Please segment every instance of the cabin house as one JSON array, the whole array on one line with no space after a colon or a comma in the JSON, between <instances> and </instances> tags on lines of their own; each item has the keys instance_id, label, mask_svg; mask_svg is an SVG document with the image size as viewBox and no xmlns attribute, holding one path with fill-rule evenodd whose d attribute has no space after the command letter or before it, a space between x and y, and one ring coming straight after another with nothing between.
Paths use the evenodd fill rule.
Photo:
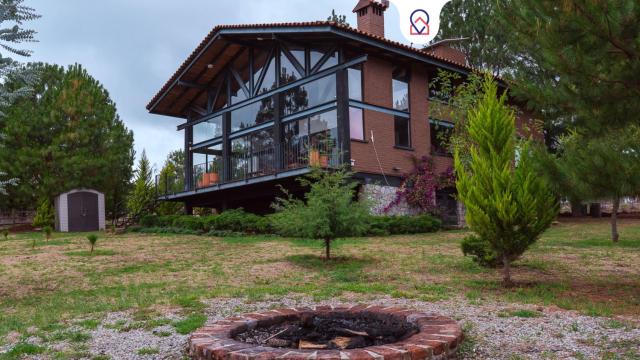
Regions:
<instances>
[{"instance_id":1,"label":"cabin house","mask_svg":"<svg viewBox=\"0 0 640 360\"><path fill-rule=\"evenodd\" d=\"M185 202L188 213L194 207L212 207L220 210L242 207L250 211L267 212L276 196L281 195L278 184L293 192L300 191L295 179L309 171L311 165L329 168L345 164L350 166L363 194L374 194L376 212L392 201L403 174L412 171L415 159L430 155L438 173L452 167L452 158L441 145L436 132L451 126L445 119L429 119L430 96L429 81L442 69L466 75L471 71L463 55L443 45L425 49L408 46L385 38L384 17L389 2L360 0L354 10L358 19L357 29L331 22L281 23L216 26L147 105L149 113L185 119L178 129L184 136L185 164L184 175L177 179L165 178L158 184L160 200ZM447 196L440 196L452 209L456 212L456 203ZM411 209L397 209L400 214Z\"/></svg>"}]
</instances>

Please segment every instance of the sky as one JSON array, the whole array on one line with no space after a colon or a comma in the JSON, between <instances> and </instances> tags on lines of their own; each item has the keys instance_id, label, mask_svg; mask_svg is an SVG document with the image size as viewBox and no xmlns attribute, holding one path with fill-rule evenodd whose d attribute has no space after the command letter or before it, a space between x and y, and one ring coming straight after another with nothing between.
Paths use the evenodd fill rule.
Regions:
<instances>
[{"instance_id":1,"label":"sky","mask_svg":"<svg viewBox=\"0 0 640 360\"><path fill-rule=\"evenodd\" d=\"M76 63L82 64L92 76L101 82L117 105L119 116L134 133L136 154L140 155L144 148L156 169L160 169L168 153L183 147L184 139L176 128L184 120L149 114L146 110L146 104L178 68L214 26L224 24L307 21L325 20L334 8L338 14L347 15L347 20L352 26L356 26L356 17L351 12L357 0L243 0L229 1L207 0L26 0L24 4L34 8L43 17L25 25L37 31L37 43L26 45L35 52L28 61L41 61L65 66ZM386 25L388 37L403 42L398 27L398 12L392 7L386 13Z\"/></svg>"}]
</instances>

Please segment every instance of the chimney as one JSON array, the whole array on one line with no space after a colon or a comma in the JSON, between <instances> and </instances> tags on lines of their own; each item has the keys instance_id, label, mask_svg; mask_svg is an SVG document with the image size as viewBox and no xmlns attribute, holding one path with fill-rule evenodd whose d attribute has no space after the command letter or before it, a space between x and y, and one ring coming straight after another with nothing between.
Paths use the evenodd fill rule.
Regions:
<instances>
[{"instance_id":1,"label":"chimney","mask_svg":"<svg viewBox=\"0 0 640 360\"><path fill-rule=\"evenodd\" d=\"M358 30L381 37L385 37L384 18L384 12L389 8L389 0L384 0L380 2L373 0L360 0L353 10L354 13L356 13L358 25L357 24Z\"/></svg>"}]
</instances>

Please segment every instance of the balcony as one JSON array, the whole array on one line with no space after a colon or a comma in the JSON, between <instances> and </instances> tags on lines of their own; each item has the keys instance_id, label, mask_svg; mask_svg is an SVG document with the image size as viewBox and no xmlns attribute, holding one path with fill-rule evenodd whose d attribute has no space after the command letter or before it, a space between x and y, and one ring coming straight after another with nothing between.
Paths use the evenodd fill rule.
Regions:
<instances>
[{"instance_id":1,"label":"balcony","mask_svg":"<svg viewBox=\"0 0 640 360\"><path fill-rule=\"evenodd\" d=\"M215 190L233 186L240 186L250 181L266 180L280 177L297 176L311 167L330 168L338 168L341 163L338 149L333 142L313 144L309 144L308 139L304 138L295 143L285 143L266 147L257 151L234 151L226 162L222 156L206 163L195 165L192 174L193 182L186 187L184 176L172 176L160 175L156 177L156 187L158 197L165 200L179 198L183 195ZM229 167L227 172L225 168L225 162Z\"/></svg>"}]
</instances>

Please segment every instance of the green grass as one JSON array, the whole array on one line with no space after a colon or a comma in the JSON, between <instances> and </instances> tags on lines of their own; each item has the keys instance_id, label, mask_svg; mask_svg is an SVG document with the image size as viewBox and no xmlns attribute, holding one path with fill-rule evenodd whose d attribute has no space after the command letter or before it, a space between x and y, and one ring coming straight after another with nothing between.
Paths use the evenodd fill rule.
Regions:
<instances>
[{"instance_id":1,"label":"green grass","mask_svg":"<svg viewBox=\"0 0 640 360\"><path fill-rule=\"evenodd\" d=\"M142 356L149 355L154 355L159 354L160 351L159 348L155 347L151 348L152 347L146 347L137 350L137 354Z\"/></svg>"},{"instance_id":2,"label":"green grass","mask_svg":"<svg viewBox=\"0 0 640 360\"><path fill-rule=\"evenodd\" d=\"M4 354L0 354L0 360L17 360L22 358L27 355L36 355L44 353L46 349L40 346L26 343L19 343L14 345L12 349Z\"/></svg>"},{"instance_id":3,"label":"green grass","mask_svg":"<svg viewBox=\"0 0 640 360\"><path fill-rule=\"evenodd\" d=\"M521 310L515 310L504 313L500 313L499 316L506 317L511 317L530 318L535 318L543 316L541 313L536 311L524 309L519 309Z\"/></svg>"},{"instance_id":4,"label":"green grass","mask_svg":"<svg viewBox=\"0 0 640 360\"><path fill-rule=\"evenodd\" d=\"M205 325L207 318L205 315L199 314L191 314L186 318L180 321L176 321L173 325L175 328L177 333L185 335L190 333Z\"/></svg>"},{"instance_id":5,"label":"green grass","mask_svg":"<svg viewBox=\"0 0 640 360\"><path fill-rule=\"evenodd\" d=\"M496 300L510 303L555 306L593 316L640 315L640 268L640 221L625 220L621 224L622 245L610 245L608 225L605 221L561 224L549 230L533 248L514 264L513 273L517 286L511 289L502 288L500 270L483 268L461 254L460 242L467 232L459 231L418 235L336 240L332 245L333 260L324 262L322 241L280 238L271 236L231 236L223 238L186 235L161 235L127 234L120 236L100 236L99 248L90 256L84 234L57 234L47 247L40 233L17 234L0 243L0 268L3 290L0 300L0 342L7 333L15 330L25 337L28 328L35 327L48 336L72 336L82 345L82 334L96 328L106 312L134 310L134 322L113 325L120 331L154 328L168 323L156 309L179 307L186 319L172 324L180 333L189 333L204 323L205 300L218 297L245 297L251 301L305 295L317 300L345 298L349 301L365 301L387 295L400 298L434 301L462 298L474 304ZM83 330L75 334L66 334L69 324L77 325ZM38 248L31 252L29 240L38 238Z\"/></svg>"}]
</instances>

